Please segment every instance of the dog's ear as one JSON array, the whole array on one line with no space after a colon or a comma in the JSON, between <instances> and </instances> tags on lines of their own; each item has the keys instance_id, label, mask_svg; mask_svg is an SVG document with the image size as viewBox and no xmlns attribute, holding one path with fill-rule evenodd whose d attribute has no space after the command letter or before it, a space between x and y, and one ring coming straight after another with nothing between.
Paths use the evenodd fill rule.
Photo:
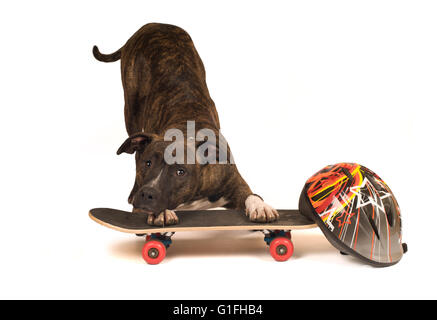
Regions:
<instances>
[{"instance_id":1,"label":"dog's ear","mask_svg":"<svg viewBox=\"0 0 437 320\"><path fill-rule=\"evenodd\" d=\"M155 137L155 135L141 132L142 133L137 133L132 135L127 139L124 142L119 148L117 151L117 155L120 155L122 153L126 153L133 154L134 152L143 150L146 146L152 142Z\"/></svg>"}]
</instances>

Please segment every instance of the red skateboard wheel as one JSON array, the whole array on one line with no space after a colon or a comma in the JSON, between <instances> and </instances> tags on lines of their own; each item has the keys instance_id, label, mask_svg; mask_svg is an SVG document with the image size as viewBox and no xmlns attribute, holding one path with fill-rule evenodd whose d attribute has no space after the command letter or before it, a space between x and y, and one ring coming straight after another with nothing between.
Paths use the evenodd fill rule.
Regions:
<instances>
[{"instance_id":1,"label":"red skateboard wheel","mask_svg":"<svg viewBox=\"0 0 437 320\"><path fill-rule=\"evenodd\" d=\"M275 237L270 244L270 252L272 257L277 261L286 261L292 256L294 249L293 245L290 239L283 237Z\"/></svg>"},{"instance_id":2,"label":"red skateboard wheel","mask_svg":"<svg viewBox=\"0 0 437 320\"><path fill-rule=\"evenodd\" d=\"M157 240L151 240L146 242L144 246L143 245L142 255L145 261L149 264L158 264L165 258L166 254L166 249L164 245L161 241Z\"/></svg>"}]
</instances>

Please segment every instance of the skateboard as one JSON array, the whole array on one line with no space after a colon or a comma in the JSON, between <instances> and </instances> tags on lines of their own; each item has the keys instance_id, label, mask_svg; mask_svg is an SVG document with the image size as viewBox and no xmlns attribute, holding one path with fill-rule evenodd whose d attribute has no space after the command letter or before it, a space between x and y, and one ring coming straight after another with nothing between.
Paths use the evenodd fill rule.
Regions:
<instances>
[{"instance_id":1,"label":"skateboard","mask_svg":"<svg viewBox=\"0 0 437 320\"><path fill-rule=\"evenodd\" d=\"M147 224L147 215L106 208L98 208L90 210L89 215L92 220L106 227L122 232L135 234L139 236L146 236L146 241L142 251L142 255L145 261L149 264L158 264L165 258L167 250L172 242L171 238L176 232L191 231L224 230L246 230L261 231L264 235L264 239L269 249L271 256L278 261L286 261L292 256L294 248L291 238L291 231L294 230L316 228L316 224L302 215L298 210L277 210L280 216L278 220L270 223L263 223L251 222L243 212L235 210L210 210L176 211L179 218L179 223L175 225L162 226L152 226Z\"/></svg>"}]
</instances>

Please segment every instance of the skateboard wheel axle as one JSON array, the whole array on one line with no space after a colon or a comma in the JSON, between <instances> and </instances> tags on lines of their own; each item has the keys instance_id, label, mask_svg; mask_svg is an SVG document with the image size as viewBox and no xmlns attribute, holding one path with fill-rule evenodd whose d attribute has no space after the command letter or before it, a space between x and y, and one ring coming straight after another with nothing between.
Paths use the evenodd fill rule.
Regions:
<instances>
[{"instance_id":1,"label":"skateboard wheel axle","mask_svg":"<svg viewBox=\"0 0 437 320\"><path fill-rule=\"evenodd\" d=\"M159 253L157 249L156 248L152 248L148 250L148 256L153 259L157 258L159 255Z\"/></svg>"},{"instance_id":2,"label":"skateboard wheel axle","mask_svg":"<svg viewBox=\"0 0 437 320\"><path fill-rule=\"evenodd\" d=\"M286 254L288 250L286 246L282 245L278 245L280 246L277 246L276 251L277 254L282 256Z\"/></svg>"}]
</instances>

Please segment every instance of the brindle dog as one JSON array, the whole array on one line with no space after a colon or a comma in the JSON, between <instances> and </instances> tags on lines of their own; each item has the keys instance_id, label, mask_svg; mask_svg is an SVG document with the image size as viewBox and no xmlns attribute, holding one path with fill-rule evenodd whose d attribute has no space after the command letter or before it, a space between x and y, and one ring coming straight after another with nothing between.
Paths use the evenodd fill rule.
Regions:
<instances>
[{"instance_id":1,"label":"brindle dog","mask_svg":"<svg viewBox=\"0 0 437 320\"><path fill-rule=\"evenodd\" d=\"M128 200L133 206L133 212L148 213L148 223L156 225L173 224L179 222L174 210L193 209L205 209L215 207L223 207L244 210L252 221L269 222L278 219L278 212L267 204L258 196L253 194L250 188L240 175L235 165L229 161L224 164L215 163L199 164L168 164L164 159L164 154L171 141L165 141L164 136L168 129L179 129L185 134L187 130L187 121L195 121L196 128L213 130L218 138L220 126L215 105L209 94L206 83L204 66L188 33L176 26L164 24L152 23L144 26L133 35L122 48L111 54L102 54L95 45L92 52L97 60L105 62L113 62L121 59L121 70L125 102L125 124L129 138L122 144L117 153L135 153L136 163L136 179Z\"/></svg>"}]
</instances>

